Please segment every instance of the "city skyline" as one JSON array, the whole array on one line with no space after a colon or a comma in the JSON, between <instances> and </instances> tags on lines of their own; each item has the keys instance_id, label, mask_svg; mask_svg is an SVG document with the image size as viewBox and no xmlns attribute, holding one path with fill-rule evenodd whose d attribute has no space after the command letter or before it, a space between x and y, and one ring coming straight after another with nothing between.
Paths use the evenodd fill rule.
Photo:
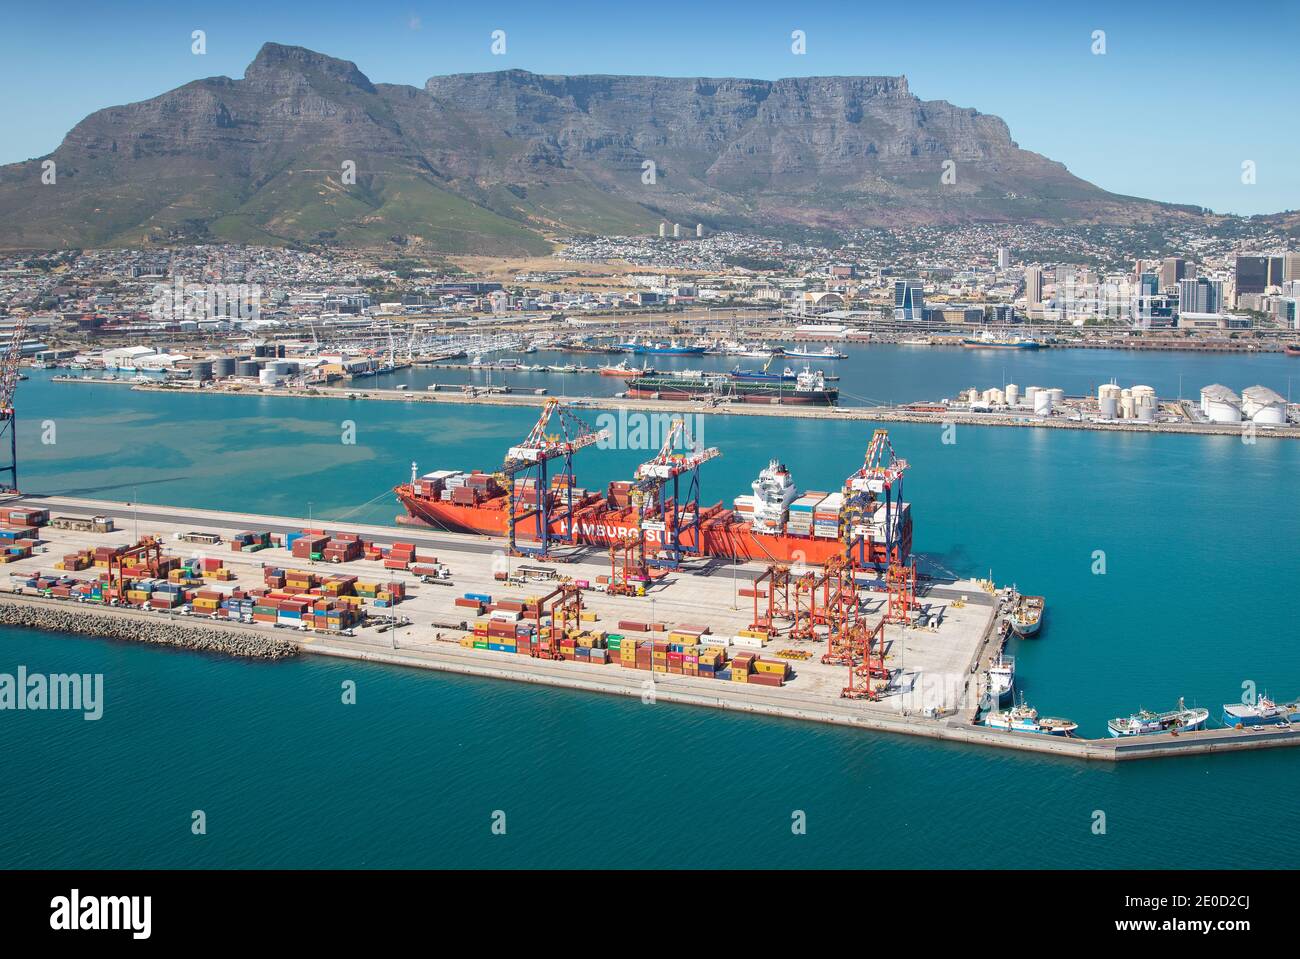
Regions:
<instances>
[{"instance_id":1,"label":"city skyline","mask_svg":"<svg viewBox=\"0 0 1300 959\"><path fill-rule=\"evenodd\" d=\"M743 17L670 3L647 13L579 3L560 16L506 3L488 13L379 2L368 7L364 23L351 13L288 5L271 11L239 2L198 12L145 3L154 15L126 27L111 11L88 4L72 4L72 15L29 9L14 12L0 50L13 76L0 116L7 132L1 163L46 155L82 118L103 107L146 99L185 82L216 75L238 77L264 41L298 44L354 62L376 82L420 85L431 75L519 68L540 73L599 73L760 78L825 75L906 75L915 94L1000 116L1020 145L1064 164L1075 174L1116 193L1246 215L1300 208L1300 174L1294 161L1300 135L1277 114L1276 96L1243 97L1246 88L1294 86L1297 70L1285 57L1269 61L1271 73L1258 74L1258 22L1212 21L1219 46L1199 58L1196 70L1173 70L1152 50L1185 50L1212 25L1208 4L1137 10L1114 4L1090 5L1086 11L1045 11L1023 3L995 18L944 4L919 26L902 11L837 11L818 3L793 10L760 2ZM1260 12L1279 37L1298 21L1296 11L1278 3ZM492 31L505 30L505 55L490 53ZM207 54L191 53L191 32L204 30ZM1160 122L1201 110L1207 121L1194 124ZM791 33L803 30L807 53L793 54ZM1243 183L1243 163L1253 162L1255 183Z\"/></svg>"}]
</instances>

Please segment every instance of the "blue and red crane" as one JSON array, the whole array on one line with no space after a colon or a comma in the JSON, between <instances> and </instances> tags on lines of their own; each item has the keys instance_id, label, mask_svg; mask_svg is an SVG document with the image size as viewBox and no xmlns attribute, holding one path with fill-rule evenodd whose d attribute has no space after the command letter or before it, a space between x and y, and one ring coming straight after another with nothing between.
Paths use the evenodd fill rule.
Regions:
<instances>
[{"instance_id":1,"label":"blue and red crane","mask_svg":"<svg viewBox=\"0 0 1300 959\"><path fill-rule=\"evenodd\" d=\"M594 430L568 409L562 407L558 399L552 398L546 401L538 420L528 435L520 444L509 449L502 471L506 481L509 543L512 554L548 558L555 543L575 543L572 457L575 452L598 442L606 435L604 431ZM562 469L555 477L564 480L557 494L563 503L552 503L550 462L562 459ZM519 543L520 524L532 520L534 540L526 544ZM519 511L517 501L530 479L536 492L525 496L524 508ZM564 521L560 532L551 531L553 520L561 515ZM560 432L547 434L553 419ZM526 485L517 489L519 482Z\"/></svg>"},{"instance_id":2,"label":"blue and red crane","mask_svg":"<svg viewBox=\"0 0 1300 959\"><path fill-rule=\"evenodd\" d=\"M639 500L639 523L642 546L647 564L677 570L686 555L699 555L701 551L699 467L704 463L722 455L720 449L698 447L675 453L674 446L687 446L689 439L683 418L678 417L673 420L658 455L637 467L632 494ZM648 532L659 532L660 548L647 550L645 545ZM686 478L684 498L682 478Z\"/></svg>"}]
</instances>

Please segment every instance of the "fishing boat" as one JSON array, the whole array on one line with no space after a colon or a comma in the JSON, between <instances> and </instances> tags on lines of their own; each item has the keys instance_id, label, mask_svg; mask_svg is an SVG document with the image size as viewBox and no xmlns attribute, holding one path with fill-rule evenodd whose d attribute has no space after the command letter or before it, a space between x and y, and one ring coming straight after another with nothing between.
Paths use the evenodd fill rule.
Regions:
<instances>
[{"instance_id":1,"label":"fishing boat","mask_svg":"<svg viewBox=\"0 0 1300 959\"><path fill-rule=\"evenodd\" d=\"M1045 609L1045 598L1041 596L1023 596L1015 593L1009 619L1013 631L1021 638L1028 638L1037 634L1041 626L1043 614Z\"/></svg>"},{"instance_id":2,"label":"fishing boat","mask_svg":"<svg viewBox=\"0 0 1300 959\"><path fill-rule=\"evenodd\" d=\"M624 351L637 355L701 355L705 353L706 347L698 345L681 345L675 339L669 342L643 343L634 338L618 347Z\"/></svg>"},{"instance_id":3,"label":"fishing boat","mask_svg":"<svg viewBox=\"0 0 1300 959\"><path fill-rule=\"evenodd\" d=\"M1300 356L1300 344L1289 344L1284 347L1284 355L1293 356Z\"/></svg>"},{"instance_id":4,"label":"fishing boat","mask_svg":"<svg viewBox=\"0 0 1300 959\"><path fill-rule=\"evenodd\" d=\"M1143 709L1127 717L1118 717L1108 721L1108 729L1112 737L1121 738L1162 733L1188 731L1203 729L1210 713L1207 708L1186 708L1184 702L1180 697L1177 709L1159 713Z\"/></svg>"},{"instance_id":5,"label":"fishing boat","mask_svg":"<svg viewBox=\"0 0 1300 959\"><path fill-rule=\"evenodd\" d=\"M1231 727L1242 726L1247 727L1279 724L1285 722L1300 721L1300 702L1278 703L1265 696L1260 697L1255 703L1224 704L1223 709L1222 720L1224 724Z\"/></svg>"},{"instance_id":6,"label":"fishing boat","mask_svg":"<svg viewBox=\"0 0 1300 959\"><path fill-rule=\"evenodd\" d=\"M572 364L566 364L564 365L549 365L545 368L548 372L557 373L571 373L576 371L576 366Z\"/></svg>"},{"instance_id":7,"label":"fishing boat","mask_svg":"<svg viewBox=\"0 0 1300 959\"><path fill-rule=\"evenodd\" d=\"M1040 717L1037 710L1022 702L1006 710L994 710L985 715L983 722L987 727L1009 731L1061 736L1071 736L1079 726L1071 720L1052 717Z\"/></svg>"},{"instance_id":8,"label":"fishing boat","mask_svg":"<svg viewBox=\"0 0 1300 959\"><path fill-rule=\"evenodd\" d=\"M832 346L827 346L819 350L813 350L797 347L791 348L787 347L782 350L782 355L789 357L816 359L832 359L836 360L847 358L848 354L837 351Z\"/></svg>"},{"instance_id":9,"label":"fishing boat","mask_svg":"<svg viewBox=\"0 0 1300 959\"><path fill-rule=\"evenodd\" d=\"M625 377L629 375L635 375L636 372L630 368L626 359L625 359L616 364L612 364L599 367L598 372L602 376Z\"/></svg>"},{"instance_id":10,"label":"fishing boat","mask_svg":"<svg viewBox=\"0 0 1300 959\"><path fill-rule=\"evenodd\" d=\"M998 705L1012 698L1014 686L1015 663L1014 658L999 655L990 666L987 672L987 686L992 704Z\"/></svg>"}]
</instances>

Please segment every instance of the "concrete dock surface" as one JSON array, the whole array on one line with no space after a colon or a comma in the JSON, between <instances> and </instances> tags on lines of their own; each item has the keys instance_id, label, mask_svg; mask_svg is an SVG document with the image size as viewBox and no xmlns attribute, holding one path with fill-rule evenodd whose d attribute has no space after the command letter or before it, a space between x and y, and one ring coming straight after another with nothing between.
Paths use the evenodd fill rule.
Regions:
<instances>
[{"instance_id":1,"label":"concrete dock surface","mask_svg":"<svg viewBox=\"0 0 1300 959\"><path fill-rule=\"evenodd\" d=\"M505 542L486 537L333 521L62 497L22 496L5 504L48 508L52 516L112 516L118 528L110 534L45 528L46 551L6 565L5 574L51 573L55 558L87 547L133 543L139 535L156 535L172 553L220 557L236 578L225 586L261 587L265 565L404 581L409 597L393 609L373 611L399 618L400 625L383 631L363 627L350 636L194 617L191 622L228 630L266 632L297 644L302 652L635 697L642 700L702 706L1091 760L1116 761L1300 744L1300 729L1216 730L1120 740L1091 740L995 730L972 724L982 687L982 670L1000 647L998 597L977 581L921 582L917 598L934 627L886 626L886 665L896 674L890 689L877 701L841 699L848 667L821 664L824 641L773 638L760 655L787 659L795 674L785 687L773 688L607 665L548 660L459 646L469 623L453 600L468 591L518 599L550 590L542 581L513 587L492 578L496 570L539 563L505 556ZM640 639L651 637L618 629L619 620L706 624L715 636L730 636L751 625L755 600L738 595L765 566L712 561L697 572L670 573L643 598L584 591L584 606L600 617L590 626ZM295 560L284 547L249 553L231 551L226 542L202 548L176 539L178 532L213 532L227 540L234 531L253 530L282 533L306 527L352 532L379 543L410 542L451 569L453 585L422 583L409 572L384 569L374 560L335 564ZM545 564L560 576L592 580L610 569L606 551L587 547L568 563ZM12 595L12 575L0 581L0 603L75 605L75 601ZM139 620L181 616L172 613L95 606L96 611ZM884 594L864 592L867 622L876 622L885 600ZM72 576L91 579L99 570L85 570Z\"/></svg>"}]
</instances>

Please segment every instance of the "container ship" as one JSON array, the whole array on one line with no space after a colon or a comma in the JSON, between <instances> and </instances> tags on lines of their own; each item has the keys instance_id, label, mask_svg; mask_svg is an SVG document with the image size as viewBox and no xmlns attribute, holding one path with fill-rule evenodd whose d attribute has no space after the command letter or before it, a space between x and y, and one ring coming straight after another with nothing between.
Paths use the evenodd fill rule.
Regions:
<instances>
[{"instance_id":1,"label":"container ship","mask_svg":"<svg viewBox=\"0 0 1300 959\"><path fill-rule=\"evenodd\" d=\"M393 490L406 513L397 522L452 532L504 537L521 535L530 542L543 538L538 517L546 517L546 534L550 539L605 548L622 545L630 538L640 538L648 556L686 541L689 553L735 560L823 565L834 558L852 558L860 568L910 564L912 541L911 507L901 499L901 477L907 461L895 458L884 430L876 431L863 468L846 479L840 491L799 491L787 466L773 459L751 484L751 492L711 506L701 506L697 495L691 502L666 500L666 509L647 510L644 480L614 481L601 491L581 488L571 470L552 477L548 483L499 472L442 470L421 474L413 463L410 481ZM679 461L662 453L650 464L660 469Z\"/></svg>"},{"instance_id":2,"label":"container ship","mask_svg":"<svg viewBox=\"0 0 1300 959\"><path fill-rule=\"evenodd\" d=\"M761 380L737 379L728 374L711 374L699 372L638 377L629 381L627 395L634 398L673 400L689 399L705 396L732 397L750 403L833 405L838 401L838 389L827 385L823 372L806 371L797 374L793 383L781 379Z\"/></svg>"}]
</instances>

